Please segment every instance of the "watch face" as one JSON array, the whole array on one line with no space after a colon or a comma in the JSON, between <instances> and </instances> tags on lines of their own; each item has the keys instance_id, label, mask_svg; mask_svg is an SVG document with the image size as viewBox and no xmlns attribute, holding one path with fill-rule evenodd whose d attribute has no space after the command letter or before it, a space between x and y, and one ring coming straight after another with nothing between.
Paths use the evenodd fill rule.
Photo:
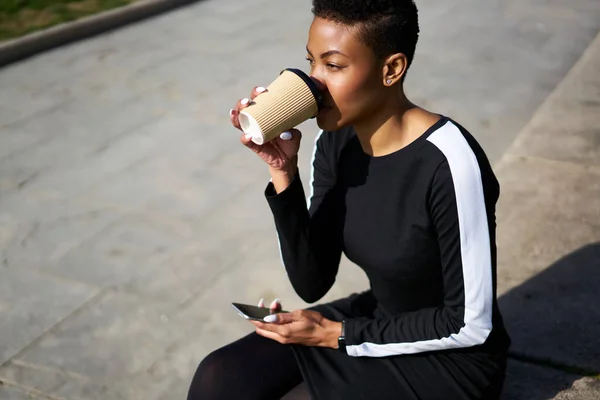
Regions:
<instances>
[{"instance_id":1,"label":"watch face","mask_svg":"<svg viewBox=\"0 0 600 400\"><path fill-rule=\"evenodd\" d=\"M338 350L344 353L346 353L346 348L345 339L343 336L339 336L341 337L338 337Z\"/></svg>"}]
</instances>

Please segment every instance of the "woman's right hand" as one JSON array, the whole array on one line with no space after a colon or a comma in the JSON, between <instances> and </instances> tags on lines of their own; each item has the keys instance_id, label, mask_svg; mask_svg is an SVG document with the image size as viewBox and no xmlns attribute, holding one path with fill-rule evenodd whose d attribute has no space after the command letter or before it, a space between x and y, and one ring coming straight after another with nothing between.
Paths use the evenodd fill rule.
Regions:
<instances>
[{"instance_id":1,"label":"woman's right hand","mask_svg":"<svg viewBox=\"0 0 600 400\"><path fill-rule=\"evenodd\" d=\"M258 145L253 142L250 137L242 133L240 141L247 147L257 154L261 159L267 163L272 174L282 172L289 176L294 176L297 169L297 155L299 150L301 139L301 132L296 129L291 129L290 131L282 133L279 137L262 145ZM252 100L267 90L262 87L255 87L252 92L249 98L242 99L238 101L234 109L230 110L230 119L234 127L241 130L238 118L240 111L249 106Z\"/></svg>"}]
</instances>

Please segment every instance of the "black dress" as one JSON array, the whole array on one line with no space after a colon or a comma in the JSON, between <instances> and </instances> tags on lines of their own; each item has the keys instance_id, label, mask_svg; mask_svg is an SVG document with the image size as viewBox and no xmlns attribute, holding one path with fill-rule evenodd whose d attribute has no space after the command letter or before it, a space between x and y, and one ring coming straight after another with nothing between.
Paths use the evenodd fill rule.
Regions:
<instances>
[{"instance_id":1,"label":"black dress","mask_svg":"<svg viewBox=\"0 0 600 400\"><path fill-rule=\"evenodd\" d=\"M472 136L449 118L442 117L434 126L405 148L385 156L371 157L364 153L353 129L320 133L316 141L308 206L299 176L279 195L270 183L265 193L274 217L285 267L292 285L300 297L308 303L316 302L326 294L335 281L342 252L365 271L370 281L370 290L334 302L313 307L329 319L346 322L347 354L327 348L293 346L300 369L314 399L491 399L497 397L503 381L509 340L496 301L495 205L499 195L499 186L485 154Z\"/></svg>"}]
</instances>

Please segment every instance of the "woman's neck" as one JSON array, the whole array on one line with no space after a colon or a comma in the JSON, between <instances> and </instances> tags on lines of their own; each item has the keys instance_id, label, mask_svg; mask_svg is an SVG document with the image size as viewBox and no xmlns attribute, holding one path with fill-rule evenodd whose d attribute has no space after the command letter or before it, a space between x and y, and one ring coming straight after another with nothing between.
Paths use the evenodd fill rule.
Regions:
<instances>
[{"instance_id":1,"label":"woman's neck","mask_svg":"<svg viewBox=\"0 0 600 400\"><path fill-rule=\"evenodd\" d=\"M387 101L384 107L380 107L367 118L353 125L364 152L374 157L385 156L406 147L420 136L432 125L439 120L438 116L420 108L409 101L403 93L394 101Z\"/></svg>"}]
</instances>

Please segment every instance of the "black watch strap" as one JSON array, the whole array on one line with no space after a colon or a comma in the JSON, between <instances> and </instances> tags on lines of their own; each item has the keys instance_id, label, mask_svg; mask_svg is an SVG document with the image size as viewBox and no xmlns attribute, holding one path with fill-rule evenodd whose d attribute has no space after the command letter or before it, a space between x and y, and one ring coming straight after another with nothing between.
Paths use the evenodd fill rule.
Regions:
<instances>
[{"instance_id":1,"label":"black watch strap","mask_svg":"<svg viewBox=\"0 0 600 400\"><path fill-rule=\"evenodd\" d=\"M343 353L346 354L347 354L345 337L345 322L343 319L342 324L341 333L339 337L338 338L338 350Z\"/></svg>"}]
</instances>

